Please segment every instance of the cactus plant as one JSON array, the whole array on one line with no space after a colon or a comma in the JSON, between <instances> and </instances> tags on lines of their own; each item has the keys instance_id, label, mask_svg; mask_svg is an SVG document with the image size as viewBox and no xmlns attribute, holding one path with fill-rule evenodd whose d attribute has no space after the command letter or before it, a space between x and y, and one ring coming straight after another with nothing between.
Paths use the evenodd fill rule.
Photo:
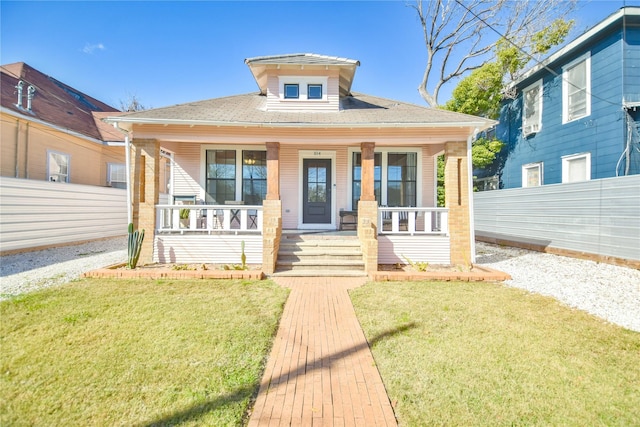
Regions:
<instances>
[{"instance_id":1,"label":"cactus plant","mask_svg":"<svg viewBox=\"0 0 640 427\"><path fill-rule=\"evenodd\" d=\"M129 222L128 229L128 250L127 267L130 269L135 269L139 258L145 231L144 229L140 231L137 230L133 231L133 224Z\"/></svg>"},{"instance_id":2,"label":"cactus plant","mask_svg":"<svg viewBox=\"0 0 640 427\"><path fill-rule=\"evenodd\" d=\"M242 269L245 270L247 269L246 262L246 255L244 250L245 248L245 243L243 239L241 242L241 261Z\"/></svg>"}]
</instances>

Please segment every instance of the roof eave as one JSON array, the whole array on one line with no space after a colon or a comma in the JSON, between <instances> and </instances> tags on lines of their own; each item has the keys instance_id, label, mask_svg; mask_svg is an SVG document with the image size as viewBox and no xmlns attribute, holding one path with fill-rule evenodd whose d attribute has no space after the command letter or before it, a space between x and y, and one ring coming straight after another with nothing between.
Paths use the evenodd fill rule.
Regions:
<instances>
[{"instance_id":1,"label":"roof eave","mask_svg":"<svg viewBox=\"0 0 640 427\"><path fill-rule=\"evenodd\" d=\"M128 127L136 124L141 125L149 124L158 125L206 126L229 127L248 127L271 128L399 128L403 127L416 128L467 128L476 129L480 131L487 129L497 124L496 120L482 120L466 122L462 123L458 122L441 122L435 123L413 122L400 122L364 123L360 122L346 123L321 123L299 122L239 122L196 120L164 119L143 118L137 119L122 117L110 117L103 120L107 122Z\"/></svg>"},{"instance_id":2,"label":"roof eave","mask_svg":"<svg viewBox=\"0 0 640 427\"><path fill-rule=\"evenodd\" d=\"M511 87L516 87L550 65L557 61L564 56L579 48L599 33L605 30L626 16L640 16L640 8L634 7L623 7L603 20L568 44L547 58L531 68L527 71L517 80L508 85Z\"/></svg>"}]
</instances>

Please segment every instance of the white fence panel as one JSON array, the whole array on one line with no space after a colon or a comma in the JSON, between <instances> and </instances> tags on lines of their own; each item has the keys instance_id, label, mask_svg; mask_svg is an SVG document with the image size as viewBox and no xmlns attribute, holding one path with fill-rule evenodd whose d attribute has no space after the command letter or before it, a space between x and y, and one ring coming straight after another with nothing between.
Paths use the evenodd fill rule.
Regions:
<instances>
[{"instance_id":1,"label":"white fence panel","mask_svg":"<svg viewBox=\"0 0 640 427\"><path fill-rule=\"evenodd\" d=\"M538 187L511 189L474 193L474 215L476 236L501 239L609 257L640 261L640 175L634 175L575 183L547 185Z\"/></svg>"},{"instance_id":2,"label":"white fence panel","mask_svg":"<svg viewBox=\"0 0 640 427\"><path fill-rule=\"evenodd\" d=\"M0 251L4 252L69 244L85 241L127 235L126 190L114 188L0 177Z\"/></svg>"}]
</instances>

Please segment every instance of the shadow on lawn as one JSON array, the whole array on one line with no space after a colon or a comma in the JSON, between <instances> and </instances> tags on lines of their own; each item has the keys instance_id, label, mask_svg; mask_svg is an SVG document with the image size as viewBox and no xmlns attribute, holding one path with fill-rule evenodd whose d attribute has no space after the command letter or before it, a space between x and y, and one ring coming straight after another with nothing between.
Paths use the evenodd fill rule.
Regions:
<instances>
[{"instance_id":1,"label":"shadow on lawn","mask_svg":"<svg viewBox=\"0 0 640 427\"><path fill-rule=\"evenodd\" d=\"M137 424L137 427L156 427L168 425L173 425L184 422L197 420L202 416L222 406L229 404L238 402L253 395L256 390L255 386L245 386L232 393L229 393L208 401L174 413L166 415L162 417L147 423ZM277 377L270 378L267 385L263 384L262 387L285 382L298 376L307 374L317 369L325 368L340 359L359 351L366 349L387 338L414 328L418 326L414 321L401 326L381 332L368 341L368 343L356 345L334 354L326 355L317 361L298 366L295 370L284 373Z\"/></svg>"}]
</instances>

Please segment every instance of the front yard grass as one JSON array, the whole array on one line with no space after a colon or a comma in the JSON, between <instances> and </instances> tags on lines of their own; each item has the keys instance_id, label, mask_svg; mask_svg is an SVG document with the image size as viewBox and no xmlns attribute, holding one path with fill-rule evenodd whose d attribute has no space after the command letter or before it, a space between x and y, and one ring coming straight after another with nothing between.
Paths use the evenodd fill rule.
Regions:
<instances>
[{"instance_id":1,"label":"front yard grass","mask_svg":"<svg viewBox=\"0 0 640 427\"><path fill-rule=\"evenodd\" d=\"M387 282L370 284L352 291L351 295L358 318L371 344L375 360L401 425L406 426L442 425L486 426L507 425L548 425L581 426L592 425L623 426L640 425L640 334L604 322L585 313L561 305L555 300L497 284L481 283Z\"/></svg>"},{"instance_id":2,"label":"front yard grass","mask_svg":"<svg viewBox=\"0 0 640 427\"><path fill-rule=\"evenodd\" d=\"M195 280L187 281L84 279L61 287L29 294L0 303L0 425L60 425L71 426L100 425L190 425L233 426L241 424L253 395L257 392L262 371L288 292L270 281Z\"/></svg>"}]
</instances>

